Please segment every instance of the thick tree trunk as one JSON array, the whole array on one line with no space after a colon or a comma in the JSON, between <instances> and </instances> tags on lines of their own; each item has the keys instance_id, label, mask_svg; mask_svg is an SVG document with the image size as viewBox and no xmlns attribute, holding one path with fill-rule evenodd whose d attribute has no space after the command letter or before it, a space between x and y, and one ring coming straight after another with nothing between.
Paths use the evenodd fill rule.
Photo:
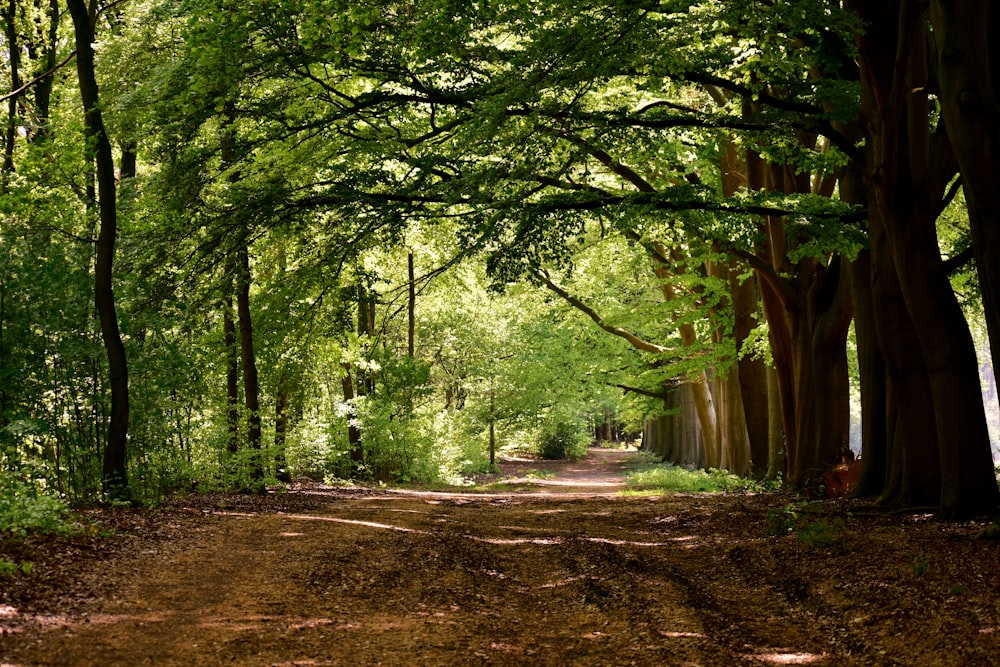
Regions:
<instances>
[{"instance_id":1,"label":"thick tree trunk","mask_svg":"<svg viewBox=\"0 0 1000 667\"><path fill-rule=\"evenodd\" d=\"M739 392L740 427L734 443L738 443L739 452L736 458L740 460L741 475L750 472L756 476L764 476L767 470L768 444L768 415L766 377L764 362L749 355L745 355L737 360L738 375L732 388ZM736 257L730 257L725 277L729 284L734 318L732 332L736 349L739 354L749 334L757 325L756 317L759 311L759 296L755 277L751 275L740 281L740 271L736 270ZM733 196L750 182L744 155L733 140L720 139L720 161L722 190L725 197Z\"/></svg>"},{"instance_id":2,"label":"thick tree trunk","mask_svg":"<svg viewBox=\"0 0 1000 667\"><path fill-rule=\"evenodd\" d=\"M940 515L945 518L957 518L995 511L1000 496L995 479L979 381L976 354L965 318L952 290L937 243L935 222L954 170L954 152L948 137L940 128L932 134L928 125L927 6L908 2L895 6L858 2L849 3L869 26L868 35L859 41L859 58L862 68L862 116L867 122L868 173L900 288L919 348L931 393L940 462ZM942 95L958 94L957 102L968 101L980 94L942 80ZM962 48L976 48L975 44L957 44L944 38L946 72ZM906 441L904 471L914 459L921 466L931 455L913 450L914 442ZM905 384L892 376L901 417ZM935 17L941 19L954 3L935 2ZM891 375L895 365L889 355L891 349L883 337L883 348ZM905 417L901 425L909 431L914 428ZM938 40L937 29L930 33ZM944 20L940 30L948 30Z\"/></svg>"},{"instance_id":3,"label":"thick tree trunk","mask_svg":"<svg viewBox=\"0 0 1000 667\"><path fill-rule=\"evenodd\" d=\"M850 394L848 360L846 343L853 315L847 260L835 255L821 280L816 281L810 291L811 327L811 365L815 390L815 431L807 469L803 472L807 475L809 470L821 475L832 463L837 463L850 457Z\"/></svg>"},{"instance_id":4,"label":"thick tree trunk","mask_svg":"<svg viewBox=\"0 0 1000 667\"><path fill-rule=\"evenodd\" d=\"M846 339L851 317L850 296L846 273L840 270L841 259L834 257L826 264L809 256L792 265L789 260L789 240L786 236L784 219L769 216L761 222L767 239L758 256L750 258L755 268L777 373L784 437L786 483L793 488L801 488L817 480L830 465L837 463L846 446L849 429L849 399L847 387ZM812 192L808 174L799 174L787 166L765 163L752 151L747 158L749 187L787 193Z\"/></svg>"},{"instance_id":5,"label":"thick tree trunk","mask_svg":"<svg viewBox=\"0 0 1000 667\"><path fill-rule=\"evenodd\" d=\"M855 316L855 331L858 360L861 397L862 449L862 468L858 484L853 493L854 497L868 497L880 495L886 486L888 454L887 437L888 432L887 415L888 408L886 367L875 329L875 315L872 292L871 251L866 249L861 252L851 266L851 282Z\"/></svg>"},{"instance_id":6,"label":"thick tree trunk","mask_svg":"<svg viewBox=\"0 0 1000 667\"><path fill-rule=\"evenodd\" d=\"M767 371L764 360L745 355L738 360L739 385L749 447L751 471L755 476L762 476L767 472L769 452L768 439L769 427L768 422ZM740 351L750 332L758 324L754 316L759 311L759 298L756 279L752 276L737 284L736 271L730 271L730 280L734 301L734 338Z\"/></svg>"},{"instance_id":7,"label":"thick tree trunk","mask_svg":"<svg viewBox=\"0 0 1000 667\"><path fill-rule=\"evenodd\" d=\"M708 374L701 370L688 384L690 389L702 435L706 467L711 468L720 468L722 459L721 440L715 406ZM654 273L659 280L660 291L668 304L674 300L676 295L671 281L673 277L670 271L654 257ZM678 331L683 347L694 347L698 341L697 331L690 323L683 322L678 324ZM655 242L652 247L658 257L665 257L669 254L661 243Z\"/></svg>"},{"instance_id":8,"label":"thick tree trunk","mask_svg":"<svg viewBox=\"0 0 1000 667\"><path fill-rule=\"evenodd\" d=\"M103 461L104 489L111 498L124 499L128 497L127 458L127 443L129 416L128 371L126 353L119 328L113 288L113 263L117 230L116 188L112 150L103 122L100 110L94 60L92 22L86 3L82 0L66 0L73 20L77 54L77 70L88 138L92 144L98 184L99 228L95 266L95 300L102 336L109 363L109 381L111 392L111 409L108 434Z\"/></svg>"},{"instance_id":9,"label":"thick tree trunk","mask_svg":"<svg viewBox=\"0 0 1000 667\"><path fill-rule=\"evenodd\" d=\"M940 462L938 437L932 393L921 345L904 300L893 257L889 249L878 210L871 213L872 277L871 289L875 316L874 322L890 381L887 394L892 398L895 416L889 473L881 498L881 502L899 507L937 505L940 499Z\"/></svg>"},{"instance_id":10,"label":"thick tree trunk","mask_svg":"<svg viewBox=\"0 0 1000 667\"><path fill-rule=\"evenodd\" d=\"M970 220L970 228L994 364L1000 363L1000 163L996 160L1000 152L1000 119L996 116L1000 100L1000 50L1000 8L988 0L933 0L930 4L934 39L937 46L937 63L942 113L959 166Z\"/></svg>"}]
</instances>

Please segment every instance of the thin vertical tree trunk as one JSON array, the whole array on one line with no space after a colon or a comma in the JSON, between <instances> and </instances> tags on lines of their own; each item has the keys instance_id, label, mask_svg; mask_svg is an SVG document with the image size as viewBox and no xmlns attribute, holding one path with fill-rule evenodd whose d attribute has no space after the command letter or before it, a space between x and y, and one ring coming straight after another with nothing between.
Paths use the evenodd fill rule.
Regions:
<instances>
[{"instance_id":1,"label":"thin vertical tree trunk","mask_svg":"<svg viewBox=\"0 0 1000 667\"><path fill-rule=\"evenodd\" d=\"M126 354L119 327L113 288L113 263L117 230L116 185L111 144L106 133L99 105L93 46L92 16L83 0L66 0L73 20L77 53L76 60L87 135L93 147L93 155L97 176L99 216L100 221L95 266L95 300L102 336L109 363L109 378L111 393L111 410L108 435L103 458L104 490L111 498L124 499L128 498L127 455L127 441L129 417L128 370Z\"/></svg>"},{"instance_id":2,"label":"thin vertical tree trunk","mask_svg":"<svg viewBox=\"0 0 1000 667\"><path fill-rule=\"evenodd\" d=\"M287 461L285 452L287 441L288 415L288 403L289 395L285 385L285 381L283 377L279 381L279 387L276 399L275 412L275 437L274 441L276 478L280 481L286 483L291 482L291 476L288 470Z\"/></svg>"},{"instance_id":3,"label":"thin vertical tree trunk","mask_svg":"<svg viewBox=\"0 0 1000 667\"><path fill-rule=\"evenodd\" d=\"M353 403L356 397L354 386L354 377L351 363L343 363L345 373L342 379L342 389L345 403L350 407L348 426L348 437L349 455L352 466L351 475L357 475L364 462L364 453L361 432L356 423L356 413Z\"/></svg>"},{"instance_id":4,"label":"thin vertical tree trunk","mask_svg":"<svg viewBox=\"0 0 1000 667\"><path fill-rule=\"evenodd\" d=\"M490 466L492 470L495 466L496 436L495 433L495 389L491 384L490 394L489 417L489 444Z\"/></svg>"},{"instance_id":5,"label":"thin vertical tree trunk","mask_svg":"<svg viewBox=\"0 0 1000 667\"><path fill-rule=\"evenodd\" d=\"M415 279L414 256L411 249L407 256L408 282L408 299L407 308L408 320L407 353L409 358L412 359L415 353L415 335L416 313L416 292Z\"/></svg>"},{"instance_id":6,"label":"thin vertical tree trunk","mask_svg":"<svg viewBox=\"0 0 1000 667\"><path fill-rule=\"evenodd\" d=\"M4 12L4 20L5 52L7 56L7 65L9 69L11 91L20 88L20 48L16 23L16 13L17 5L16 0L10 0ZM17 126L17 119L18 95L12 95L8 100L8 114L4 140L3 160L0 169L2 173L2 189L6 191L10 176L14 169L14 163L13 158Z\"/></svg>"},{"instance_id":7,"label":"thin vertical tree trunk","mask_svg":"<svg viewBox=\"0 0 1000 667\"><path fill-rule=\"evenodd\" d=\"M264 469L261 455L262 437L261 418L259 400L259 381L254 346L249 294L251 281L248 250L242 248L238 251L237 274L237 309L239 325L241 356L243 373L244 395L248 426L247 441L250 451L250 477L253 482L259 483L264 481Z\"/></svg>"},{"instance_id":8,"label":"thin vertical tree trunk","mask_svg":"<svg viewBox=\"0 0 1000 667\"><path fill-rule=\"evenodd\" d=\"M228 296L223 307L223 328L226 363L226 422L227 434L226 449L232 455L238 454L239 449L239 367L240 349L237 338L236 324L233 317L233 297Z\"/></svg>"}]
</instances>

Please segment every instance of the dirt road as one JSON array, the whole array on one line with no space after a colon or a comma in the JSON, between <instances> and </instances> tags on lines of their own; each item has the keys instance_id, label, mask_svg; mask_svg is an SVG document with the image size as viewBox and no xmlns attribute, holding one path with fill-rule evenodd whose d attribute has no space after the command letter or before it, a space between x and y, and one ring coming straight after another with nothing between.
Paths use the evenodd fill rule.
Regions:
<instances>
[{"instance_id":1,"label":"dirt road","mask_svg":"<svg viewBox=\"0 0 1000 667\"><path fill-rule=\"evenodd\" d=\"M0 606L0 665L734 665L813 664L828 665L987 664L1000 646L996 581L979 581L985 572L959 566L941 581L967 573L977 594L945 596L936 578L928 590L903 591L932 582L911 572L910 552L892 523L873 523L878 530L844 531L838 544L821 550L766 532L767 497L707 497L631 498L611 495L621 487L621 454L603 452L577 464L508 463L516 490L486 494L338 491L316 488L263 501L247 497L194 498L158 516L162 534L142 538L134 550L109 558L93 557L77 586L20 606ZM996 551L967 537L974 527L931 529L914 548L937 560L936 544L973 551L987 573L997 570ZM865 556L903 560L902 566L862 584L844 581L842 567L874 568L878 563L855 561L852 544ZM537 480L524 474L545 466L551 471Z\"/></svg>"}]
</instances>

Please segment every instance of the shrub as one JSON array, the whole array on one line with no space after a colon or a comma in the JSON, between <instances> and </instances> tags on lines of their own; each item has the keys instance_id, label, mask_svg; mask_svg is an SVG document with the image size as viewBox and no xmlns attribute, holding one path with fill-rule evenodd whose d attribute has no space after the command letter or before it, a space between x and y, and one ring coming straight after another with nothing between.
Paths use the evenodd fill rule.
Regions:
<instances>
[{"instance_id":1,"label":"shrub","mask_svg":"<svg viewBox=\"0 0 1000 667\"><path fill-rule=\"evenodd\" d=\"M585 454L589 440L589 434L577 424L564 420L558 420L543 426L539 436L539 454L543 459L556 460L571 458L577 458Z\"/></svg>"},{"instance_id":2,"label":"shrub","mask_svg":"<svg viewBox=\"0 0 1000 667\"><path fill-rule=\"evenodd\" d=\"M6 476L0 475L0 537L8 537L23 538L30 534L49 533L62 533L74 531L77 526L69 520L69 511L65 502L58 498L37 491L33 486Z\"/></svg>"}]
</instances>

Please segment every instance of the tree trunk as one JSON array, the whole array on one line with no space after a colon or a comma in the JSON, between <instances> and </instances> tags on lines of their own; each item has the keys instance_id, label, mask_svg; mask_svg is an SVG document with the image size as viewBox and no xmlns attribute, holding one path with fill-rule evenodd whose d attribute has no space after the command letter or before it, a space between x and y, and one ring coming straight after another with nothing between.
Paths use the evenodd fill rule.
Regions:
<instances>
[{"instance_id":1,"label":"tree trunk","mask_svg":"<svg viewBox=\"0 0 1000 667\"><path fill-rule=\"evenodd\" d=\"M285 452L287 441L288 413L288 392L285 388L285 383L283 377L279 382L279 387L275 404L275 429L274 450L276 477L279 481L286 483L291 482L291 476L288 470L287 461Z\"/></svg>"},{"instance_id":2,"label":"tree trunk","mask_svg":"<svg viewBox=\"0 0 1000 667\"><path fill-rule=\"evenodd\" d=\"M781 400L779 392L776 370L772 367L766 368L769 419L768 424L768 466L766 478L770 480L777 479L779 475L783 473L783 464L785 460L783 456L784 443L781 414Z\"/></svg>"},{"instance_id":3,"label":"tree trunk","mask_svg":"<svg viewBox=\"0 0 1000 667\"><path fill-rule=\"evenodd\" d=\"M349 455L352 466L351 476L358 475L364 461L364 455L361 432L356 423L356 414L354 404L355 397L354 378L351 363L343 363L345 373L342 379L342 389L345 402L350 408L348 426L348 435Z\"/></svg>"},{"instance_id":4,"label":"tree trunk","mask_svg":"<svg viewBox=\"0 0 1000 667\"><path fill-rule=\"evenodd\" d=\"M239 449L239 364L240 350L237 339L236 330L236 324L233 318L233 302L232 297L227 297L223 310L223 327L226 362L226 420L227 434L226 449L232 455L238 454Z\"/></svg>"},{"instance_id":5,"label":"tree trunk","mask_svg":"<svg viewBox=\"0 0 1000 667\"><path fill-rule=\"evenodd\" d=\"M872 276L871 288L875 316L874 323L890 380L886 392L892 401L896 420L893 426L893 447L890 451L889 474L882 492L881 502L898 507L936 505L940 499L940 464L938 435L932 391L923 357L923 350L906 307L893 259L878 211L871 214Z\"/></svg>"},{"instance_id":6,"label":"tree trunk","mask_svg":"<svg viewBox=\"0 0 1000 667\"><path fill-rule=\"evenodd\" d=\"M489 417L489 446L490 466L491 470L495 468L496 437L495 434L495 389L491 385L490 392Z\"/></svg>"},{"instance_id":7,"label":"tree trunk","mask_svg":"<svg viewBox=\"0 0 1000 667\"><path fill-rule=\"evenodd\" d=\"M414 268L414 256L411 249L407 255L408 285L408 290L407 313L408 317L407 342L407 354L410 359L414 358L415 350L416 301L415 269Z\"/></svg>"},{"instance_id":8,"label":"tree trunk","mask_svg":"<svg viewBox=\"0 0 1000 667\"><path fill-rule=\"evenodd\" d=\"M1000 151L1000 122L996 111L1000 102L1000 55L996 52L1000 39L1000 10L988 0L933 0L930 4L934 39L937 46L937 63L941 109L960 169L965 198L969 214L970 228L994 364L1000 362L1000 202L1000 164L996 161Z\"/></svg>"},{"instance_id":9,"label":"tree trunk","mask_svg":"<svg viewBox=\"0 0 1000 667\"><path fill-rule=\"evenodd\" d=\"M102 119L98 97L93 45L92 19L84 0L66 0L73 20L77 53L76 61L87 135L92 147L98 185L99 227L95 267L95 300L102 336L109 363L109 381L111 392L111 412L103 462L104 489L110 498L124 499L128 498L127 457L127 442L129 418L128 370L126 355L119 328L113 288L113 263L117 230L116 188L112 150Z\"/></svg>"},{"instance_id":10,"label":"tree trunk","mask_svg":"<svg viewBox=\"0 0 1000 667\"><path fill-rule=\"evenodd\" d=\"M815 403L816 420L809 465L819 474L823 473L831 463L838 463L851 457L849 441L850 433L850 395L848 362L846 343L853 315L847 260L835 255L822 279L813 284L809 300L811 311L811 365L815 390Z\"/></svg>"},{"instance_id":11,"label":"tree trunk","mask_svg":"<svg viewBox=\"0 0 1000 667\"><path fill-rule=\"evenodd\" d=\"M763 476L768 468L769 455L768 436L769 432L767 386L767 371L764 360L745 355L738 360L739 384L749 447L751 471L755 476ZM737 345L737 351L741 350L751 330L756 326L757 322L754 316L759 310L759 296L755 277L751 276L738 285L736 272L730 270L730 284L734 300L734 335Z\"/></svg>"},{"instance_id":12,"label":"tree trunk","mask_svg":"<svg viewBox=\"0 0 1000 667\"><path fill-rule=\"evenodd\" d=\"M6 43L4 50L10 75L10 86L12 91L20 88L20 57L21 47L19 43L16 21L17 0L9 0L8 5L4 12L4 34ZM9 181L10 175L14 170L14 163L13 158L18 120L18 96L12 95L8 100L8 116L5 130L3 158L0 168L2 175L2 190L6 191Z\"/></svg>"},{"instance_id":13,"label":"tree trunk","mask_svg":"<svg viewBox=\"0 0 1000 667\"><path fill-rule=\"evenodd\" d=\"M867 120L868 175L898 279L901 292L920 350L930 389L937 435L941 490L939 513L943 518L959 518L995 511L1000 496L993 468L974 346L966 321L952 289L938 247L935 223L956 163L950 139L940 126L932 133L929 127L928 68L926 48L929 36L944 38L945 73L961 76L964 70L949 71L963 48L975 49L977 43L959 44L935 31L927 32L927 7L918 3L903 3L898 7L854 1L849 4L869 26L869 33L859 41L859 58L862 68L862 117ZM951 98L942 102L950 115L964 98L971 103L980 94L963 87L972 84L967 77L959 85L942 79L942 94ZM914 443L906 441L904 468L915 458L920 466L931 454L912 450ZM952 3L936 2L934 17L943 22L940 29L947 32L947 12L954 8ZM892 384L898 393L906 388L895 376ZM882 341L891 374L894 365L888 356L890 348ZM903 406L902 395L898 397L901 417ZM913 429L904 419L903 428Z\"/></svg>"},{"instance_id":14,"label":"tree trunk","mask_svg":"<svg viewBox=\"0 0 1000 667\"><path fill-rule=\"evenodd\" d=\"M793 488L802 488L817 480L829 466L838 462L849 432L846 351L846 340L850 319L850 296L845 272L840 270L841 259L834 257L827 263L806 256L791 265L784 220L769 215L761 223L767 239L757 256L749 256L757 277L777 375L784 439L786 483ZM783 193L812 192L808 174L795 173L789 166L764 163L756 153L750 152L747 158L748 185L752 190L765 189Z\"/></svg>"},{"instance_id":15,"label":"tree trunk","mask_svg":"<svg viewBox=\"0 0 1000 667\"><path fill-rule=\"evenodd\" d=\"M720 468L722 458L721 441L715 407L708 375L703 369L688 383L702 434L706 467L711 468ZM655 274L659 280L660 291L668 304L673 301L676 295L670 280L673 276L669 270L658 262L657 258L653 257ZM682 344L686 347L692 347L698 343L697 333L690 323L682 322L677 325ZM665 257L669 254L661 243L653 242L652 247L657 257Z\"/></svg>"},{"instance_id":16,"label":"tree trunk","mask_svg":"<svg viewBox=\"0 0 1000 667\"><path fill-rule=\"evenodd\" d=\"M868 497L881 495L887 480L887 465L889 452L887 444L888 426L887 422L888 392L885 362L877 337L872 289L871 251L867 249L862 251L851 266L851 282L855 316L855 329L861 396L862 454L862 468L858 484L852 495L856 497Z\"/></svg>"},{"instance_id":17,"label":"tree trunk","mask_svg":"<svg viewBox=\"0 0 1000 667\"><path fill-rule=\"evenodd\" d=\"M249 293L250 293L251 277L248 252L244 247L238 251L237 268L237 309L240 338L241 359L243 372L244 396L248 424L247 441L250 452L250 479L259 485L265 477L261 453L262 441L262 432L259 399L260 394L258 372L255 355Z\"/></svg>"}]
</instances>

